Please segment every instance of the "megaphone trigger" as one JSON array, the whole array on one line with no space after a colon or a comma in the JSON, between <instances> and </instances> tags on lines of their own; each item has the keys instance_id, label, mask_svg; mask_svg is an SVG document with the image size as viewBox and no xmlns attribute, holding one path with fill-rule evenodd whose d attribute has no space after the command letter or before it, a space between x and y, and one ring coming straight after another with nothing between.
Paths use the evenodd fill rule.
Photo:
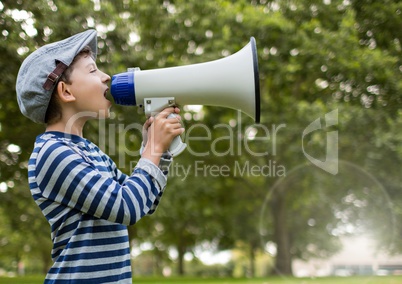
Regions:
<instances>
[{"instance_id":1,"label":"megaphone trigger","mask_svg":"<svg viewBox=\"0 0 402 284\"><path fill-rule=\"evenodd\" d=\"M151 98L144 98L144 104L143 109L144 107L145 115L148 117L152 115L154 115L158 113L167 107L176 106L175 99L174 97L155 97Z\"/></svg>"}]
</instances>

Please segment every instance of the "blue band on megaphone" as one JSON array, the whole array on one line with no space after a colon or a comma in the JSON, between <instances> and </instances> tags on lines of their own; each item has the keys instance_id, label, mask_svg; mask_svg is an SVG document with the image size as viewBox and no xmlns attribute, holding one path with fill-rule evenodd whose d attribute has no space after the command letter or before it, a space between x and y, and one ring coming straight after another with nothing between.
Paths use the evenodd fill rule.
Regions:
<instances>
[{"instance_id":1,"label":"blue band on megaphone","mask_svg":"<svg viewBox=\"0 0 402 284\"><path fill-rule=\"evenodd\" d=\"M134 79L134 72L126 72L124 73L117 74L112 77L111 88L111 93L113 97L116 104L123 105L136 105Z\"/></svg>"}]
</instances>

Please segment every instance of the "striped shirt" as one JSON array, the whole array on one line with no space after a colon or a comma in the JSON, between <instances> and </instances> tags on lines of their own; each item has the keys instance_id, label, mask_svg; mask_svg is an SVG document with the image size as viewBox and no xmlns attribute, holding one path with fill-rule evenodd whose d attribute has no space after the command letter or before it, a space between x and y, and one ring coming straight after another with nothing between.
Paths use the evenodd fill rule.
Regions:
<instances>
[{"instance_id":1,"label":"striped shirt","mask_svg":"<svg viewBox=\"0 0 402 284\"><path fill-rule=\"evenodd\" d=\"M145 215L152 214L156 208L163 193L166 183L166 176L160 169L147 159L141 158L130 177L118 170L114 162L93 143L78 136L65 134L60 132L47 132L37 137L33 152L30 158L28 168L29 184L32 196L51 226L51 236L53 244L52 253L53 264L46 277L45 283L132 283L129 242L127 226L135 223Z\"/></svg>"}]
</instances>

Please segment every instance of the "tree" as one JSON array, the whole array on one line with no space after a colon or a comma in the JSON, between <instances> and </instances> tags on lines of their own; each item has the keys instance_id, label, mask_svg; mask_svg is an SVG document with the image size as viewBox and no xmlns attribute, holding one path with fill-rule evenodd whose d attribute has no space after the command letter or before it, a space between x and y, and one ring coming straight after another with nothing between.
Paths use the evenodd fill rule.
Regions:
<instances>
[{"instance_id":1,"label":"tree","mask_svg":"<svg viewBox=\"0 0 402 284\"><path fill-rule=\"evenodd\" d=\"M300 145L293 143L308 124L314 120L314 115L325 114L325 108L320 110L313 107L322 101L330 107L337 108L338 106L330 104L334 99L347 105L357 104L367 108L375 108L375 111L361 110L360 114L370 120L349 123L349 127L357 127L356 132L343 133L339 142L345 143L339 151L344 154L347 160L353 159L366 166L370 159L367 159L367 151L371 152L367 137L368 133L362 125L368 125L372 129L379 129L381 125L370 123L379 121L371 115L383 117L395 116L399 107L400 91L399 83L401 74L397 71L400 59L396 54L392 42L399 42L400 34L392 32L392 37L387 39L388 44L381 47L374 46L362 39L362 31L358 27L366 26L365 22L371 22L361 14L357 17L353 8L355 3L349 7L339 1L323 2L299 1L282 5L275 1L270 1L269 10L271 15L278 14L283 15L288 21L287 30L283 30L282 38L276 42L271 40L270 48L265 49L270 62L270 68L277 71L264 80L268 92L271 96L265 103L270 107L269 116L262 118L271 121L278 117L291 123L296 129L294 135L287 133L286 141L279 141L280 145L286 145L289 149L281 151L280 160L290 168L294 167L303 160L300 150ZM278 247L275 271L282 274L291 274L292 251L292 233L288 232L298 227L293 224L288 226L284 225L287 212L291 209L290 201L280 194L272 195L272 205L274 220L275 241ZM325 149L325 136L322 143L317 140L311 140L309 150ZM389 11L391 20L398 11L394 3ZM272 181L267 181L266 188L272 187ZM339 123L348 123L343 116ZM321 156L325 159L325 152L315 154ZM296 119L305 121L300 126ZM363 9L374 13L374 9ZM357 141L356 134L363 139ZM389 51L386 46L393 46ZM382 151L388 151L385 147Z\"/></svg>"},{"instance_id":2,"label":"tree","mask_svg":"<svg viewBox=\"0 0 402 284\"><path fill-rule=\"evenodd\" d=\"M96 16L106 20L105 15L115 15L119 14L110 5L101 11L94 11L94 4L90 1L71 1L67 3L57 3L45 1L1 1L0 6L2 40L0 44L1 56L0 64L1 68L0 89L1 94L0 111L0 205L4 214L0 231L2 253L0 258L6 257L14 261L40 259L43 263L42 267L37 268L46 271L50 262L50 232L44 218L30 196L27 181L27 162L32 149L35 136L43 131L43 126L36 125L21 115L17 103L15 92L15 82L18 71L23 59L36 48L46 43L64 38L91 26L91 17ZM100 39L100 65L105 65L109 58L102 53L102 49L107 49ZM100 19L96 24L101 25Z\"/></svg>"},{"instance_id":3,"label":"tree","mask_svg":"<svg viewBox=\"0 0 402 284\"><path fill-rule=\"evenodd\" d=\"M25 219L29 210L28 221L41 219L39 210L30 211L35 206L26 190L26 167L34 137L44 130L20 115L15 98L15 78L23 58L37 47L49 42L61 39L87 28L97 28L99 35L98 66L112 75L134 66L146 69L188 64L218 59L238 51L253 35L257 41L261 87L262 123L259 127L243 115L238 122L236 111L205 106L199 114L181 108L187 130L191 129L193 137L205 137L207 128L211 133L211 140L190 141L189 148L198 153L210 152L202 158L189 151L175 160L176 166L193 167L187 177L171 175L167 190L159 209L155 215L131 228L132 236L141 241L152 241L161 254L172 246L179 252L179 273L184 272L183 255L204 242L218 242L221 248L229 248L239 241L249 246L251 260L259 242L258 230L260 209L267 194L283 176L234 174L235 165L264 169L269 163L284 167L285 173L307 161L300 142L304 129L313 121L338 108L339 124L307 136L305 151L318 159L325 159L326 131L339 131L339 157L377 175L397 205L395 214L400 214L398 193L401 189L398 168L401 159L399 130L401 123L400 103L402 91L400 14L402 9L400 1L385 0L381 1L312 1L308 0L288 1L267 0L253 1L180 1L105 1L2 1L0 7L2 32L0 70L1 111L0 116L0 184L0 208L14 208L4 212L0 235L8 235L11 230L25 230L18 220ZM290 260L329 254L336 249L335 235L327 240L328 232L319 235L301 235L304 230L322 232L325 225L337 220L316 203L322 201L319 196L309 196L308 187L318 186L317 178L306 173L297 188L290 180L281 184L288 186L271 195L272 220L267 235L277 244L276 273L290 274ZM133 108L114 106L113 116L107 123L93 122L86 126L86 137L99 144L126 173L135 165L141 140L139 128L145 118ZM220 169L229 165L229 174L212 172L212 167ZM337 181L327 178L325 185L332 189ZM284 220L291 212L299 214L295 220ZM41 223L30 228L45 234ZM201 169L207 173L194 171L196 160ZM278 192L292 193L297 189L297 196L282 195ZM36 240L24 239L32 249ZM314 241L317 245L312 251L306 248ZM322 215L322 219L312 218L312 213ZM16 237L15 247L23 240ZM394 251L400 250L400 244L395 244ZM2 244L2 250L13 247ZM241 149L232 153L227 149ZM399 231L401 225L397 222L395 226ZM235 139L228 139L231 133ZM258 156L252 153L266 153Z\"/></svg>"}]
</instances>

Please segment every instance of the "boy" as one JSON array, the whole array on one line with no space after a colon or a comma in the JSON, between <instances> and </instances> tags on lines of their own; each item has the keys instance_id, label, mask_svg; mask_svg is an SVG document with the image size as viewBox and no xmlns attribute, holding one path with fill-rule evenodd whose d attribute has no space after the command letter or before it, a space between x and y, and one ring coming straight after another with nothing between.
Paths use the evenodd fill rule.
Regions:
<instances>
[{"instance_id":1,"label":"boy","mask_svg":"<svg viewBox=\"0 0 402 284\"><path fill-rule=\"evenodd\" d=\"M97 48L96 30L88 30L61 41L43 46L27 57L21 66L16 82L17 98L21 112L36 123L46 123L46 132L38 136L28 166L29 183L32 196L51 226L51 236L53 244L52 253L53 264L46 277L45 283L132 283L129 243L127 226L135 223L145 215L153 213L160 200L166 184L166 175L160 169L170 164L172 157L166 153L172 139L183 132L179 119L166 117L172 112L179 113L178 108L167 108L155 117L148 120L143 127L143 146L142 156L132 174L128 176L118 170L114 162L93 143L83 138L83 127L88 120L94 118L103 119L108 117L111 104L106 98L110 76L97 69L95 61Z\"/></svg>"}]
</instances>

